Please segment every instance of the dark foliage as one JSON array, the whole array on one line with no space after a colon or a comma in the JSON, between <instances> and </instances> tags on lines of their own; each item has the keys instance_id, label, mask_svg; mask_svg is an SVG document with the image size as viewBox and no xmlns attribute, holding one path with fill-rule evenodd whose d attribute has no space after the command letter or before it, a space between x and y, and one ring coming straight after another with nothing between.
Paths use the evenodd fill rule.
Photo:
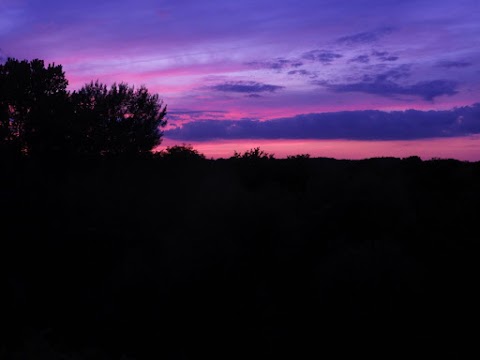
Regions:
<instances>
[{"instance_id":1,"label":"dark foliage","mask_svg":"<svg viewBox=\"0 0 480 360\"><path fill-rule=\"evenodd\" d=\"M171 161L160 158L121 159L113 158L78 159L62 171L29 158L3 163L0 179L2 241L0 246L2 307L0 329L0 358L5 359L191 359L206 356L219 359L272 358L348 358L364 356L384 359L467 358L476 340L470 328L475 328L478 223L480 195L480 164L455 161L383 158L353 161L300 157L256 162L237 160L177 161L177 154L199 155L188 147L170 147Z\"/></svg>"},{"instance_id":2,"label":"dark foliage","mask_svg":"<svg viewBox=\"0 0 480 360\"><path fill-rule=\"evenodd\" d=\"M258 147L246 151L242 154L235 151L233 156L232 159L251 161L267 160L271 160L274 159L274 155L266 152Z\"/></svg>"},{"instance_id":3,"label":"dark foliage","mask_svg":"<svg viewBox=\"0 0 480 360\"><path fill-rule=\"evenodd\" d=\"M4 64L0 64L0 151L4 153L28 154L34 156L39 154L63 151L68 137L66 120L68 105L68 95L66 88L68 84L61 66L53 64L45 67L43 60L23 61L9 58Z\"/></svg>"},{"instance_id":4,"label":"dark foliage","mask_svg":"<svg viewBox=\"0 0 480 360\"><path fill-rule=\"evenodd\" d=\"M156 146L160 144L163 133L160 128L165 126L166 108L156 94L151 95L144 86L136 89L123 83L109 87L96 81L86 85L78 91L70 93L66 90L68 84L61 66L52 64L45 67L43 60L21 61L9 58L4 64L0 64L0 156L23 156L49 158L69 158L81 156L136 156L149 153Z\"/></svg>"},{"instance_id":5,"label":"dark foliage","mask_svg":"<svg viewBox=\"0 0 480 360\"><path fill-rule=\"evenodd\" d=\"M109 88L104 84L97 82L92 82L71 95L74 108L74 125L79 138L76 147L81 153L90 154L113 155L136 155L150 152L155 146L159 145L162 133L159 129L167 124L164 118L166 114L166 109L159 100L158 95L151 95L145 87L135 89L124 83L114 84Z\"/></svg>"},{"instance_id":6,"label":"dark foliage","mask_svg":"<svg viewBox=\"0 0 480 360\"><path fill-rule=\"evenodd\" d=\"M165 150L160 151L157 155L158 157L172 161L190 161L205 160L205 155L200 153L189 144L184 144L182 145L176 145L167 147Z\"/></svg>"}]
</instances>

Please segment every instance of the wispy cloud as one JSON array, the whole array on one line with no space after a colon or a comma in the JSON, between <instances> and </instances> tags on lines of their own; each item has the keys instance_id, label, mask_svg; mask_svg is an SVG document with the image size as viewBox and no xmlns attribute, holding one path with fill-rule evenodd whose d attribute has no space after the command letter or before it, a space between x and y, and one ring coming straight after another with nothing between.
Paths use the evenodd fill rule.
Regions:
<instances>
[{"instance_id":1,"label":"wispy cloud","mask_svg":"<svg viewBox=\"0 0 480 360\"><path fill-rule=\"evenodd\" d=\"M361 82L346 84L331 84L327 86L331 90L339 93L352 92L360 92L388 97L398 95L408 95L417 96L429 101L433 101L437 97L444 95L452 96L458 93L457 88L458 84L454 81L438 79L440 80L423 81L410 85L401 85L389 80L369 82Z\"/></svg>"},{"instance_id":2,"label":"wispy cloud","mask_svg":"<svg viewBox=\"0 0 480 360\"><path fill-rule=\"evenodd\" d=\"M368 55L359 55L349 60L349 62L353 62L364 63L369 63L370 59Z\"/></svg>"},{"instance_id":3,"label":"wispy cloud","mask_svg":"<svg viewBox=\"0 0 480 360\"><path fill-rule=\"evenodd\" d=\"M434 100L436 108L473 103L480 86L479 50L471 46L478 38L479 23L475 11L479 0L437 0L434 10L430 1L401 1L397 0L333 1L304 0L301 7L294 1L256 0L253 12L252 1L144 0L121 0L112 7L111 1L86 0L78 2L59 0L40 1L0 0L0 46L8 55L24 59L40 58L63 65L72 91L93 79L108 83L124 81L136 85L145 84L151 91L159 94L172 109L186 108L194 110L213 109L228 111L228 115L220 118L218 114L192 115L196 119L236 119L252 116L265 119L308 112L369 109L404 109L409 106L419 109L431 106L425 99ZM402 63L412 64L412 72L391 69ZM190 121L187 115L169 113L180 122ZM320 79L324 81L322 88L311 83Z\"/></svg>"},{"instance_id":4,"label":"wispy cloud","mask_svg":"<svg viewBox=\"0 0 480 360\"><path fill-rule=\"evenodd\" d=\"M257 61L247 62L246 65L258 68L264 68L268 69L279 70L291 68L297 68L302 66L303 62L299 60L293 59L277 58L272 60L266 61Z\"/></svg>"},{"instance_id":5,"label":"wispy cloud","mask_svg":"<svg viewBox=\"0 0 480 360\"><path fill-rule=\"evenodd\" d=\"M437 63L437 66L444 68L450 69L455 68L464 68L472 66L473 64L469 62L463 61L439 61L441 62Z\"/></svg>"},{"instance_id":6,"label":"wispy cloud","mask_svg":"<svg viewBox=\"0 0 480 360\"><path fill-rule=\"evenodd\" d=\"M389 97L402 95L419 97L428 101L432 101L437 97L445 95L450 96L457 94L458 83L452 80L438 79L423 81L419 81L407 84L398 81L411 77L411 71L409 65L404 64L387 70L376 73L363 75L361 79L357 81L341 83L337 83L322 81L313 82L337 93L357 92L377 95L385 97Z\"/></svg>"},{"instance_id":7,"label":"wispy cloud","mask_svg":"<svg viewBox=\"0 0 480 360\"><path fill-rule=\"evenodd\" d=\"M379 60L385 62L389 62L396 61L400 58L398 56L394 56L389 54L389 52L385 51L382 52L378 51L373 51L372 54L374 56Z\"/></svg>"},{"instance_id":8,"label":"wispy cloud","mask_svg":"<svg viewBox=\"0 0 480 360\"><path fill-rule=\"evenodd\" d=\"M227 92L246 93L257 93L268 92L272 93L276 91L284 88L284 86L273 85L252 81L230 81L226 82L212 86L209 88L215 91Z\"/></svg>"},{"instance_id":9,"label":"wispy cloud","mask_svg":"<svg viewBox=\"0 0 480 360\"><path fill-rule=\"evenodd\" d=\"M203 119L207 118L212 119L224 119L228 112L220 110L174 110L172 111L168 111L168 121L189 121L199 119Z\"/></svg>"},{"instance_id":10,"label":"wispy cloud","mask_svg":"<svg viewBox=\"0 0 480 360\"><path fill-rule=\"evenodd\" d=\"M372 43L377 41L384 36L390 34L394 29L390 27L385 27L376 30L357 33L352 35L344 36L337 39L337 43L345 45L352 45L367 44Z\"/></svg>"},{"instance_id":11,"label":"wispy cloud","mask_svg":"<svg viewBox=\"0 0 480 360\"><path fill-rule=\"evenodd\" d=\"M312 51L305 52L302 56L303 59L321 63L325 65L329 65L335 60L343 57L344 56L340 54L332 51L326 50L310 50Z\"/></svg>"},{"instance_id":12,"label":"wispy cloud","mask_svg":"<svg viewBox=\"0 0 480 360\"><path fill-rule=\"evenodd\" d=\"M314 73L310 71L304 69L300 69L298 70L292 70L288 72L288 75L294 75L309 76L310 78L314 78L318 76Z\"/></svg>"}]
</instances>

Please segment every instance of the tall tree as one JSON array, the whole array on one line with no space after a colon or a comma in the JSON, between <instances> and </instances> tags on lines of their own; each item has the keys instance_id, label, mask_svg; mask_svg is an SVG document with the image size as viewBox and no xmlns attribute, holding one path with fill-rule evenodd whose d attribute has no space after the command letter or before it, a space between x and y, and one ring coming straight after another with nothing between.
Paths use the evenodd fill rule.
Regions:
<instances>
[{"instance_id":1,"label":"tall tree","mask_svg":"<svg viewBox=\"0 0 480 360\"><path fill-rule=\"evenodd\" d=\"M24 153L32 155L63 151L69 137L65 121L68 102L67 81L61 65L49 64L46 68L43 60L36 59L31 61L8 58L4 64L0 64L0 147L4 150Z\"/></svg>"},{"instance_id":2,"label":"tall tree","mask_svg":"<svg viewBox=\"0 0 480 360\"><path fill-rule=\"evenodd\" d=\"M104 84L97 81L86 85L71 96L75 113L74 124L77 133L81 135L77 140L77 146L82 153L108 155L135 155L149 152L156 146L160 144L163 133L160 128L166 126L166 107L156 94L150 94L146 87L142 86L136 89L125 83L114 84L109 88Z\"/></svg>"},{"instance_id":3,"label":"tall tree","mask_svg":"<svg viewBox=\"0 0 480 360\"><path fill-rule=\"evenodd\" d=\"M9 57L4 64L0 64L0 153L10 153L25 154L29 156L42 156L54 154L125 155L136 155L148 152L161 143L163 132L159 129L165 126L166 107L156 94L150 94L144 86L135 89L124 83L114 84L109 88L98 81L86 85L78 91L71 93L66 90L68 83L60 65L50 64L46 67L43 60L21 61Z\"/></svg>"}]
</instances>

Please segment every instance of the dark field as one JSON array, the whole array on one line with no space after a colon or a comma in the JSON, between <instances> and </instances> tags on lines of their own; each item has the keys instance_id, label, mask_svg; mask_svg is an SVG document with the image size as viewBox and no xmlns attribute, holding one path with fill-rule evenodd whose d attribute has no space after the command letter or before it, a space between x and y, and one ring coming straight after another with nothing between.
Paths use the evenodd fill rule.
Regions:
<instances>
[{"instance_id":1,"label":"dark field","mask_svg":"<svg viewBox=\"0 0 480 360\"><path fill-rule=\"evenodd\" d=\"M478 287L477 252L480 194L480 163L465 163L452 160L432 160L383 158L360 161L297 159L216 160L110 159L71 162L67 165L54 162L4 161L0 172L1 226L1 278L0 359L196 359L202 356L221 359L309 359L356 358L362 355L385 359L465 359L474 344L475 312L479 307L474 295Z\"/></svg>"}]
</instances>

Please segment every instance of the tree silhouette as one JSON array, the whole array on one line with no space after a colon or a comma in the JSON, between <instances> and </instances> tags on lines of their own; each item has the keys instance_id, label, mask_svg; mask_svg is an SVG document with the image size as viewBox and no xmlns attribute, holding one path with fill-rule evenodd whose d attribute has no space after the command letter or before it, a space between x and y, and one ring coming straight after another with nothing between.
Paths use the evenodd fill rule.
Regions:
<instances>
[{"instance_id":1,"label":"tree silhouette","mask_svg":"<svg viewBox=\"0 0 480 360\"><path fill-rule=\"evenodd\" d=\"M266 152L262 150L258 147L254 148L246 151L242 154L235 151L233 156L232 159L239 159L252 161L265 160L269 159L270 160L274 159L274 155Z\"/></svg>"},{"instance_id":2,"label":"tree silhouette","mask_svg":"<svg viewBox=\"0 0 480 360\"><path fill-rule=\"evenodd\" d=\"M151 95L145 86L136 89L124 83L114 84L109 88L98 81L86 85L77 92L70 93L66 90L68 83L61 65L50 64L46 67L43 60L36 59L31 61L8 58L4 64L0 64L0 154L21 154L33 157L57 155L136 155L146 153L161 143L162 132L160 128L165 126L166 107L156 94Z\"/></svg>"},{"instance_id":3,"label":"tree silhouette","mask_svg":"<svg viewBox=\"0 0 480 360\"><path fill-rule=\"evenodd\" d=\"M9 57L4 64L0 64L0 146L3 151L34 155L62 151L68 138L66 122L64 123L68 102L67 81L61 65L49 64L46 68L43 60L36 59L31 61L24 60L20 61Z\"/></svg>"},{"instance_id":4,"label":"tree silhouette","mask_svg":"<svg viewBox=\"0 0 480 360\"><path fill-rule=\"evenodd\" d=\"M178 145L170 146L160 152L159 155L161 158L175 160L204 160L205 156L192 147L192 145L188 144L184 144L182 145Z\"/></svg>"},{"instance_id":5,"label":"tree silhouette","mask_svg":"<svg viewBox=\"0 0 480 360\"><path fill-rule=\"evenodd\" d=\"M295 155L287 156L287 158L288 160L301 161L310 159L310 154L299 154Z\"/></svg>"},{"instance_id":6,"label":"tree silhouette","mask_svg":"<svg viewBox=\"0 0 480 360\"><path fill-rule=\"evenodd\" d=\"M80 153L107 155L133 155L150 152L156 146L160 144L163 132L159 129L167 124L164 118L166 114L166 107L156 94L151 95L145 86L136 89L125 83L114 84L109 88L104 84L97 81L86 85L78 91L71 95L74 111L74 124L75 132L81 136L74 140Z\"/></svg>"}]
</instances>

